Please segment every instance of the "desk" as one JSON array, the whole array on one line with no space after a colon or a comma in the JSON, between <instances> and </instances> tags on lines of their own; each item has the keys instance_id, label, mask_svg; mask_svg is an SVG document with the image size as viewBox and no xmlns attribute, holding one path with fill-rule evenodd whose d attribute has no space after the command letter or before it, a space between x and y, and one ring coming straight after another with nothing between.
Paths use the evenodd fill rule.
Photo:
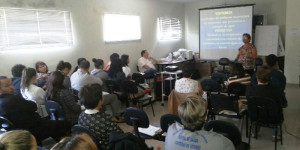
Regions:
<instances>
[{"instance_id":1,"label":"desk","mask_svg":"<svg viewBox=\"0 0 300 150\"><path fill-rule=\"evenodd\" d=\"M189 59L191 60L174 60L171 62L163 62L156 64L158 72L159 71L164 71L164 67L166 66L173 65L181 64L181 63L193 61L193 59Z\"/></svg>"},{"instance_id":2,"label":"desk","mask_svg":"<svg viewBox=\"0 0 300 150\"><path fill-rule=\"evenodd\" d=\"M182 70L177 70L179 71L173 72L162 71L161 74L162 84L161 82L162 90L161 88L162 92L162 101L161 105L164 106L164 97L166 96L164 92L164 77L163 79L164 75L165 74L170 75L170 77L173 75L175 75L175 83L176 81L179 73L180 75L182 72ZM170 82L170 89L172 86L172 82ZM171 90L170 91L171 93Z\"/></svg>"}]
</instances>

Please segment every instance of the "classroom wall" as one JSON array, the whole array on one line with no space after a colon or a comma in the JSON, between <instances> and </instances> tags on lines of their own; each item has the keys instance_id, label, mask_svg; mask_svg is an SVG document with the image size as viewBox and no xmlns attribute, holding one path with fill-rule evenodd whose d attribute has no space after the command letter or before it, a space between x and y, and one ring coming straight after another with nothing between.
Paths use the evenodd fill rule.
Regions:
<instances>
[{"instance_id":1,"label":"classroom wall","mask_svg":"<svg viewBox=\"0 0 300 150\"><path fill-rule=\"evenodd\" d=\"M107 62L110 55L114 52L121 54L129 54L131 61L130 66L135 72L137 59L140 57L140 51L143 49L148 49L151 55L157 58L166 57L169 52L177 50L184 47L184 39L167 42L159 42L156 37L157 17L174 17L179 18L182 22L183 30L184 28L184 4L173 2L166 2L159 0L0 0L0 6L3 7L26 8L43 9L53 9L70 11L72 16L73 29L75 43L74 47L62 49L58 48L52 49L23 50L7 51L0 51L0 74L10 76L10 69L14 64L21 63L27 66L33 67L35 62L39 60L45 61L51 70L54 70L59 60L70 61L75 68L77 58L81 57L85 57L90 60L93 58L100 58ZM142 35L142 39L138 41L111 43L104 43L103 39L102 22L102 17L104 13L132 14L141 16Z\"/></svg>"},{"instance_id":2,"label":"classroom wall","mask_svg":"<svg viewBox=\"0 0 300 150\"><path fill-rule=\"evenodd\" d=\"M280 31L281 37L285 40L286 8L286 0L204 0L200 1L187 3L185 5L185 25L186 31L185 40L186 48L192 50L196 51L194 52L199 52L199 13L198 9L202 8L220 6L225 4L229 5L251 4L255 3L254 10L254 14L263 14L267 15L267 23L270 25L279 25L280 27Z\"/></svg>"},{"instance_id":3,"label":"classroom wall","mask_svg":"<svg viewBox=\"0 0 300 150\"><path fill-rule=\"evenodd\" d=\"M287 82L290 83L298 84L299 82L300 68L300 17L297 15L299 14L300 2L299 0L287 0L286 24L286 44L285 67L285 74L287 78Z\"/></svg>"}]
</instances>

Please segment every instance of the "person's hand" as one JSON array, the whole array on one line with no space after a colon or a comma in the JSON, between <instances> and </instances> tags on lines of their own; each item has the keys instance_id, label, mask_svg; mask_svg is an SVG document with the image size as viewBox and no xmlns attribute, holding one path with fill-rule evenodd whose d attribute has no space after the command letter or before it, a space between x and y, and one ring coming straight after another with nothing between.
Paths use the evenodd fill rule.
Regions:
<instances>
[{"instance_id":1,"label":"person's hand","mask_svg":"<svg viewBox=\"0 0 300 150\"><path fill-rule=\"evenodd\" d=\"M41 76L47 79L48 78L48 74L43 74L45 75Z\"/></svg>"}]
</instances>

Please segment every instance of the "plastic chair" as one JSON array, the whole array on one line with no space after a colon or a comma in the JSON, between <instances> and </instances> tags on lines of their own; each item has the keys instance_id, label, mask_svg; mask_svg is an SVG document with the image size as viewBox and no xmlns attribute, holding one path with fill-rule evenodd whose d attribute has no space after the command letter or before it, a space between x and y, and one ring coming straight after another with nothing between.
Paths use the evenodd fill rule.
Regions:
<instances>
[{"instance_id":1,"label":"plastic chair","mask_svg":"<svg viewBox=\"0 0 300 150\"><path fill-rule=\"evenodd\" d=\"M215 81L211 79L206 79L202 81L201 80L201 85L203 89L207 94L207 98L208 110L208 118L211 118L209 119L214 120L214 115L212 111L211 102L210 98L212 93L220 93L221 88L219 84Z\"/></svg>"},{"instance_id":2,"label":"plastic chair","mask_svg":"<svg viewBox=\"0 0 300 150\"><path fill-rule=\"evenodd\" d=\"M149 119L146 113L143 111L139 109L130 107L126 109L124 115L125 123L130 126L133 126L134 129L133 134L139 138L142 139L151 139L152 137L145 135L141 133L139 133L138 129L139 127L144 128L148 128L149 126Z\"/></svg>"},{"instance_id":3,"label":"plastic chair","mask_svg":"<svg viewBox=\"0 0 300 150\"><path fill-rule=\"evenodd\" d=\"M226 74L227 74L229 73L225 70L226 66L229 66L231 62L228 58L220 58L219 61L219 65L223 66L222 72Z\"/></svg>"},{"instance_id":4,"label":"plastic chair","mask_svg":"<svg viewBox=\"0 0 300 150\"><path fill-rule=\"evenodd\" d=\"M242 142L241 132L239 130L234 124L228 122L217 120L212 120L214 121L210 121L204 125L204 130L209 131L213 130L213 131L218 133L221 134L226 137L230 140L231 140L234 145L236 150L249 150L250 148L249 144Z\"/></svg>"},{"instance_id":5,"label":"plastic chair","mask_svg":"<svg viewBox=\"0 0 300 150\"><path fill-rule=\"evenodd\" d=\"M181 119L176 115L172 114L166 114L162 116L160 120L160 125L163 132L167 132L169 126L176 122L181 123Z\"/></svg>"},{"instance_id":6,"label":"plastic chair","mask_svg":"<svg viewBox=\"0 0 300 150\"><path fill-rule=\"evenodd\" d=\"M13 123L7 119L1 116L0 115L0 120L1 130L8 131L13 130L15 127Z\"/></svg>"},{"instance_id":7,"label":"plastic chair","mask_svg":"<svg viewBox=\"0 0 300 150\"><path fill-rule=\"evenodd\" d=\"M255 68L256 72L258 70L258 66L262 66L263 64L263 60L260 58L256 58L255 61L256 70Z\"/></svg>"},{"instance_id":8,"label":"plastic chair","mask_svg":"<svg viewBox=\"0 0 300 150\"><path fill-rule=\"evenodd\" d=\"M229 95L233 94L239 97L241 96L245 96L246 94L246 85L245 85L241 83L235 82L237 83L232 83L228 85L228 91L227 91Z\"/></svg>"},{"instance_id":9,"label":"plastic chair","mask_svg":"<svg viewBox=\"0 0 300 150\"><path fill-rule=\"evenodd\" d=\"M92 133L89 129L79 125L74 125L71 130L71 132L73 136L76 135L85 133L85 134L89 135L97 146L98 148L98 150L103 150L103 149L100 144L99 141L93 132Z\"/></svg>"},{"instance_id":10,"label":"plastic chair","mask_svg":"<svg viewBox=\"0 0 300 150\"><path fill-rule=\"evenodd\" d=\"M250 97L248 100L248 109L250 121L251 121L250 126L250 131L249 131L251 134L252 126L254 125L256 130L255 137L257 140L257 135L258 129L257 131L258 126L264 127L271 128L276 131L275 132L275 150L277 149L277 141L278 125L280 130L280 135L281 145L283 144L282 127L283 119L284 121L283 115L283 111L280 103L272 99L264 97ZM251 140L251 136L249 136L249 140L248 142L250 145Z\"/></svg>"},{"instance_id":11,"label":"plastic chair","mask_svg":"<svg viewBox=\"0 0 300 150\"><path fill-rule=\"evenodd\" d=\"M45 104L47 112L50 116L51 120L64 120L64 112L62 108L57 102L49 100L46 100L46 104Z\"/></svg>"}]
</instances>

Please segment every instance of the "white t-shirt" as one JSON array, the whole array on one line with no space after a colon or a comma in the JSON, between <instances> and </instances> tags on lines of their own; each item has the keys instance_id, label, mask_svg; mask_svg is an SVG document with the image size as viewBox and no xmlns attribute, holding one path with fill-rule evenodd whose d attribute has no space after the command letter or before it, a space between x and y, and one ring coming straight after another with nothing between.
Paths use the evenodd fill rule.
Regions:
<instances>
[{"instance_id":1,"label":"white t-shirt","mask_svg":"<svg viewBox=\"0 0 300 150\"><path fill-rule=\"evenodd\" d=\"M147 65L151 68L155 69L155 67L151 60L147 59L143 57L142 57L138 59L138 65L140 72L144 72L148 69L145 69L143 66Z\"/></svg>"},{"instance_id":2,"label":"white t-shirt","mask_svg":"<svg viewBox=\"0 0 300 150\"><path fill-rule=\"evenodd\" d=\"M178 80L176 80L175 85L175 90L180 93L199 93L198 81L192 79L186 78L182 78Z\"/></svg>"},{"instance_id":3,"label":"white t-shirt","mask_svg":"<svg viewBox=\"0 0 300 150\"><path fill-rule=\"evenodd\" d=\"M86 86L85 85L97 83L101 85L103 84L102 80L99 78L95 77L91 75L87 72L84 71L80 69L77 70L77 71L72 74L71 79L71 83L72 89L74 89L78 91L80 91L82 87Z\"/></svg>"},{"instance_id":4,"label":"white t-shirt","mask_svg":"<svg viewBox=\"0 0 300 150\"><path fill-rule=\"evenodd\" d=\"M131 73L131 69L127 66L126 67L122 67L122 69L125 75L125 77L128 77L130 74Z\"/></svg>"},{"instance_id":5,"label":"white t-shirt","mask_svg":"<svg viewBox=\"0 0 300 150\"><path fill-rule=\"evenodd\" d=\"M170 125L168 129L167 134L165 141L165 150L233 150L235 149L233 143L228 139L222 135L211 131L205 131L203 130L191 132L191 131L184 129L183 125L179 124L177 122L171 125Z\"/></svg>"}]
</instances>

